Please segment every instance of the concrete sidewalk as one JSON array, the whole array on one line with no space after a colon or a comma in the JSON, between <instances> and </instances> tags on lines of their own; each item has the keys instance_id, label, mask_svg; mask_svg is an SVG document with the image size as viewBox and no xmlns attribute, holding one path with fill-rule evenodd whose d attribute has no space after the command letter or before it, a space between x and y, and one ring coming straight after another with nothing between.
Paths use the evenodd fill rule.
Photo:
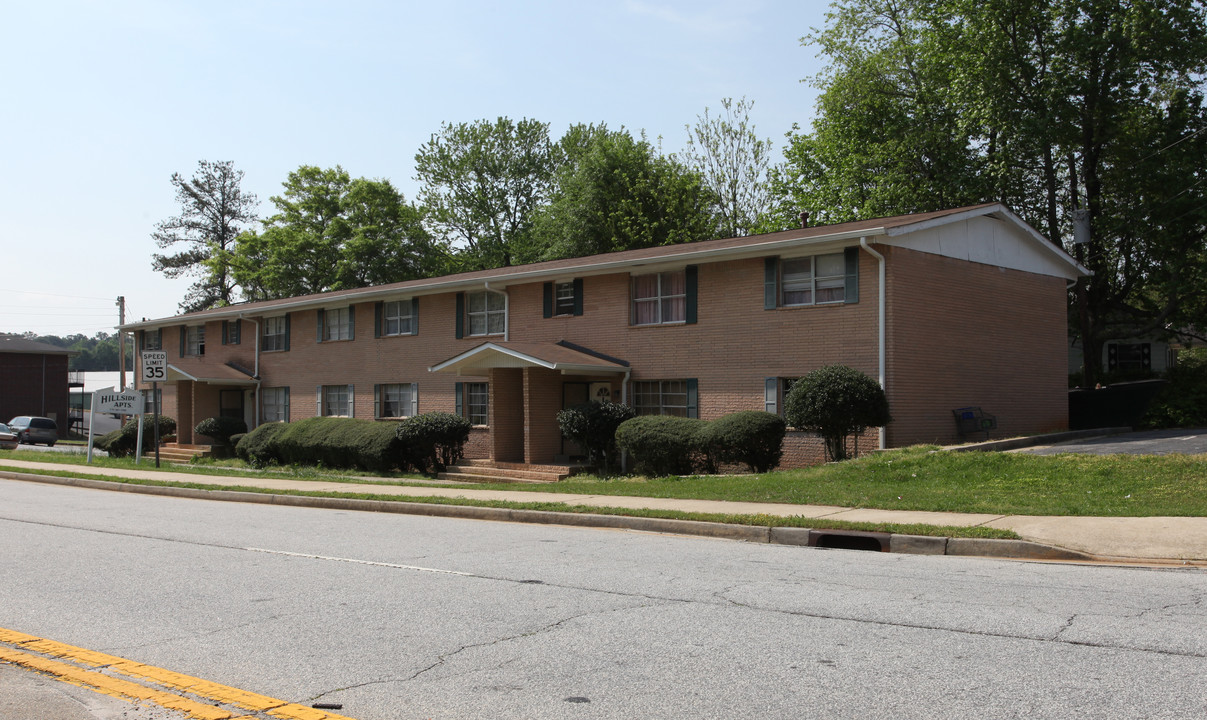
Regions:
<instances>
[{"instance_id":1,"label":"concrete sidewalk","mask_svg":"<svg viewBox=\"0 0 1207 720\"><path fill-rule=\"evenodd\" d=\"M834 506L739 502L454 488L437 485L399 486L370 481L358 483L187 474L153 470L122 470L81 465L5 460L0 465L32 472L55 471L94 476L192 483L201 485L254 487L271 491L301 491L370 494L395 497L401 504L412 498L434 497L526 503L539 502L561 503L574 506L664 510L716 514L794 516L841 521L971 527L982 526L1013 531L1035 547L1031 553L1019 543L987 553L965 551L957 554L995 554L999 556L1049 558L1058 557L1043 547L1058 548L1109 561L1207 563L1207 517L1044 517L842 508ZM511 511L502 515L468 507L458 514L454 506L442 505L420 510L393 507L391 511L412 511L433 514L557 523L561 521L672 532L677 526L669 521L639 518L595 523L582 522L585 518L566 518L564 513L538 513L534 511ZM263 497L211 492L215 499L265 502ZM292 495L287 504L323 506ZM26 479L21 472L0 471L0 477ZM157 494L197 494L155 487ZM132 490L140 486L113 485L112 489ZM381 509L379 504L367 503L363 509ZM973 547L990 541L966 540Z\"/></svg>"}]
</instances>

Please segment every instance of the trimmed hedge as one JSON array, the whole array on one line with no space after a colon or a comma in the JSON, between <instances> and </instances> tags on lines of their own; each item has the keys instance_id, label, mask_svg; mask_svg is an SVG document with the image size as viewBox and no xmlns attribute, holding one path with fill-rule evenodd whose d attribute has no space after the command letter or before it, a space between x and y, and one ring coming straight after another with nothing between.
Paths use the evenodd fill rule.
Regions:
<instances>
[{"instance_id":1,"label":"trimmed hedge","mask_svg":"<svg viewBox=\"0 0 1207 720\"><path fill-rule=\"evenodd\" d=\"M782 455L782 445L786 430L786 421L777 415L761 411L744 411L724 416L708 423L705 433L707 440L707 455L717 463L743 463L753 472L759 473L768 472L778 466Z\"/></svg>"},{"instance_id":2,"label":"trimmed hedge","mask_svg":"<svg viewBox=\"0 0 1207 720\"><path fill-rule=\"evenodd\" d=\"M247 433L247 424L242 418L220 417L205 418L194 427L195 433L212 438L221 446L228 447L233 446L232 436Z\"/></svg>"},{"instance_id":3,"label":"trimmed hedge","mask_svg":"<svg viewBox=\"0 0 1207 720\"><path fill-rule=\"evenodd\" d=\"M831 365L810 372L795 383L785 399L785 416L789 424L796 428L818 433L823 437L828 458L837 461L847 459L847 437L861 433L868 428L887 425L891 420L887 398L879 383L858 370L847 366Z\"/></svg>"},{"instance_id":4,"label":"trimmed hedge","mask_svg":"<svg viewBox=\"0 0 1207 720\"><path fill-rule=\"evenodd\" d=\"M637 470L647 475L658 476L690 474L697 464L706 469L712 464L707 457L706 422L697 419L673 416L639 416L621 423L616 431L616 441L619 448L633 456L637 464Z\"/></svg>"},{"instance_id":5,"label":"trimmed hedge","mask_svg":"<svg viewBox=\"0 0 1207 720\"><path fill-rule=\"evenodd\" d=\"M288 423L278 422L273 422L261 425L244 435L237 441L235 450L238 457L254 467L262 467L279 464L283 462L282 458L276 447L276 437L288 427Z\"/></svg>"},{"instance_id":6,"label":"trimmed hedge","mask_svg":"<svg viewBox=\"0 0 1207 720\"><path fill-rule=\"evenodd\" d=\"M106 452L112 457L124 457L133 455L137 443L138 417L129 420L120 428L97 438L93 442L95 447ZM142 416L144 420L144 425L142 449L144 454L155 450L155 424L151 416ZM175 434L177 425L175 419L161 415L158 418L159 433L161 442L166 437Z\"/></svg>"},{"instance_id":7,"label":"trimmed hedge","mask_svg":"<svg viewBox=\"0 0 1207 720\"><path fill-rule=\"evenodd\" d=\"M451 413L433 412L419 415L406 420L396 426L396 436L401 448L403 464L408 465L425 474L432 474L440 472L459 461L464 455L464 446L468 439L472 426L467 419Z\"/></svg>"},{"instance_id":8,"label":"trimmed hedge","mask_svg":"<svg viewBox=\"0 0 1207 720\"><path fill-rule=\"evenodd\" d=\"M284 424L284 430L278 431L270 443L281 464L318 465L325 467L385 472L400 466L402 458L402 446L396 435L394 424L349 418L315 417Z\"/></svg>"}]
</instances>

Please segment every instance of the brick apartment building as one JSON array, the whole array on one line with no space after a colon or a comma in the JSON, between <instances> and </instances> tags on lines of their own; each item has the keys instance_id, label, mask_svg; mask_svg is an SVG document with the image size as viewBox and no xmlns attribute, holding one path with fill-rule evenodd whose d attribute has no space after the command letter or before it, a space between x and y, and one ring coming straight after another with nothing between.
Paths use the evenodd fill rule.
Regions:
<instances>
[{"instance_id":1,"label":"brick apartment building","mask_svg":"<svg viewBox=\"0 0 1207 720\"><path fill-rule=\"evenodd\" d=\"M65 437L69 421L69 358L79 352L17 336L0 336L0 422L6 422L14 417L25 415L48 417L56 421L60 438Z\"/></svg>"},{"instance_id":2,"label":"brick apartment building","mask_svg":"<svg viewBox=\"0 0 1207 720\"><path fill-rule=\"evenodd\" d=\"M744 409L782 411L784 393L794 379L826 364L848 364L884 382L894 420L887 428L869 432L859 449L957 440L954 408L976 405L997 416L1000 435L1057 430L1066 427L1066 286L1086 270L999 203L966 208L546 262L235 306L128 324L143 349L161 348L168 353L168 377L162 385L162 412L178 420L180 443L206 442L191 430L201 419L222 414L244 417L250 425L324 415L390 420L430 411L456 412L474 422L468 456L537 464L562 461L574 451L564 445L554 417L560 408L606 397L634 405L641 413L676 414L709 419ZM785 467L821 460L820 440L794 431L785 441Z\"/></svg>"}]
</instances>

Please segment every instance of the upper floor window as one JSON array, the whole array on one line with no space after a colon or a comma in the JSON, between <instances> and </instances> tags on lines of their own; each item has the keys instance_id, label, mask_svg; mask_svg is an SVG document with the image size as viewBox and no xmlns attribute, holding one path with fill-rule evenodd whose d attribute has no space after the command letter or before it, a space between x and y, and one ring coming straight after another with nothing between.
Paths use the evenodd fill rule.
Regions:
<instances>
[{"instance_id":1,"label":"upper floor window","mask_svg":"<svg viewBox=\"0 0 1207 720\"><path fill-rule=\"evenodd\" d=\"M141 347L142 350L162 350L162 329L150 330L141 331L142 342Z\"/></svg>"},{"instance_id":2,"label":"upper floor window","mask_svg":"<svg viewBox=\"0 0 1207 720\"><path fill-rule=\"evenodd\" d=\"M571 281L543 283L543 317L548 318L559 316L581 316L583 312L583 278L577 278Z\"/></svg>"},{"instance_id":3,"label":"upper floor window","mask_svg":"<svg viewBox=\"0 0 1207 720\"><path fill-rule=\"evenodd\" d=\"M393 336L414 334L416 325L415 308L416 303L412 300L385 302L381 304L380 317L380 336Z\"/></svg>"},{"instance_id":4,"label":"upper floor window","mask_svg":"<svg viewBox=\"0 0 1207 720\"><path fill-rule=\"evenodd\" d=\"M766 258L765 271L765 309L858 302L858 248L851 247L837 253L780 259L775 257Z\"/></svg>"},{"instance_id":5,"label":"upper floor window","mask_svg":"<svg viewBox=\"0 0 1207 720\"><path fill-rule=\"evenodd\" d=\"M201 325L199 326L189 326L187 329L184 355L195 356L203 356L205 353L205 327Z\"/></svg>"},{"instance_id":6,"label":"upper floor window","mask_svg":"<svg viewBox=\"0 0 1207 720\"><path fill-rule=\"evenodd\" d=\"M325 342L354 339L354 310L350 307L322 310L318 310L318 342Z\"/></svg>"},{"instance_id":7,"label":"upper floor window","mask_svg":"<svg viewBox=\"0 0 1207 720\"><path fill-rule=\"evenodd\" d=\"M241 343L241 320L237 319L232 321L222 321L222 344L227 345L237 345Z\"/></svg>"},{"instance_id":8,"label":"upper floor window","mask_svg":"<svg viewBox=\"0 0 1207 720\"><path fill-rule=\"evenodd\" d=\"M468 323L468 335L473 336L504 334L506 324L507 302L506 295L491 291L467 292L466 301L466 316Z\"/></svg>"},{"instance_id":9,"label":"upper floor window","mask_svg":"<svg viewBox=\"0 0 1207 720\"><path fill-rule=\"evenodd\" d=\"M289 327L288 316L266 318L263 322L262 345L262 351L280 351L289 349Z\"/></svg>"},{"instance_id":10,"label":"upper floor window","mask_svg":"<svg viewBox=\"0 0 1207 720\"><path fill-rule=\"evenodd\" d=\"M685 272L681 270L636 276L632 277L632 324L637 325L678 323L686 321L687 297L687 289Z\"/></svg>"}]
</instances>

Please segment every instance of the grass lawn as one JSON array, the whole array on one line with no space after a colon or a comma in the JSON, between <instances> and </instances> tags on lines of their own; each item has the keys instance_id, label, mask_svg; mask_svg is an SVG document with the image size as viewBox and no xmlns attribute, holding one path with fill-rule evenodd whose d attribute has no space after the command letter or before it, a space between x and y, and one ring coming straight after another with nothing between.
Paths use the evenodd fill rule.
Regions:
<instances>
[{"instance_id":1,"label":"grass lawn","mask_svg":"<svg viewBox=\"0 0 1207 720\"><path fill-rule=\"evenodd\" d=\"M832 505L848 507L1006 514L1096 516L1207 516L1207 456L1103 456L1081 455L1035 456L1015 453L937 452L926 446L885 452L842 463L756 475L605 479L581 475L553 485L499 484L468 484L454 487L503 489L531 492L536 503L541 492ZM202 474L255 477L267 475L297 479L363 482L366 474L301 468L265 473L241 468L238 460L179 469ZM48 462L84 462L81 455L57 455L52 458L34 452L0 451L0 462L6 457ZM396 484L421 484L416 475L370 478ZM95 458L98 467L134 467L131 460ZM140 469L153 469L153 463L144 459Z\"/></svg>"}]
</instances>

